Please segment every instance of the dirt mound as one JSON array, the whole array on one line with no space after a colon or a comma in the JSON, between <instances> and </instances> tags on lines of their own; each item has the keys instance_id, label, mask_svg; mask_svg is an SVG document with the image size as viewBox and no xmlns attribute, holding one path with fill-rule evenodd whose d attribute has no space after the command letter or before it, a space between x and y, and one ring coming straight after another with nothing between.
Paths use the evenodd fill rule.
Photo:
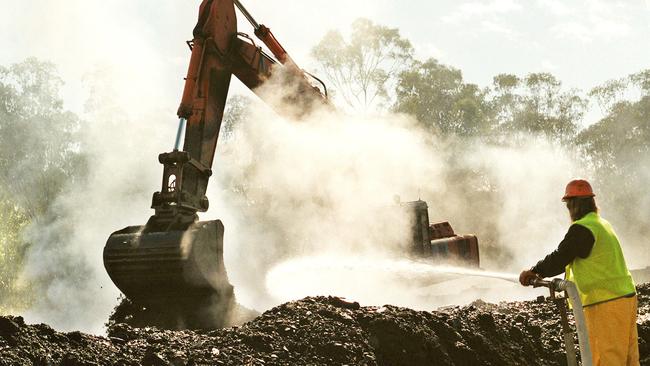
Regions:
<instances>
[{"instance_id":1,"label":"dirt mound","mask_svg":"<svg viewBox=\"0 0 650 366\"><path fill-rule=\"evenodd\" d=\"M173 331L154 328L135 328L123 323L111 325L106 338L87 335L78 332L58 333L46 325L25 325L21 317L0 317L0 365L285 365L289 364L358 365L565 365L559 320L554 305L548 301L536 301L489 304L479 301L465 307L453 307L426 312L391 306L366 307L334 297L313 297L281 305L266 312L244 326L208 331ZM639 286L640 313L639 322L640 350L643 365L650 365L650 284Z\"/></svg>"},{"instance_id":2,"label":"dirt mound","mask_svg":"<svg viewBox=\"0 0 650 366\"><path fill-rule=\"evenodd\" d=\"M105 325L109 328L119 323L123 323L133 327L141 328L146 326L169 330L192 329L191 325L184 323L178 319L174 311L167 311L164 309L151 309L134 303L125 297L121 295L118 299L118 304L114 309ZM247 308L238 303L234 302L223 319L219 321L227 327L240 325L253 319L261 314L257 311ZM207 324L213 324L218 322L208 320Z\"/></svg>"}]
</instances>

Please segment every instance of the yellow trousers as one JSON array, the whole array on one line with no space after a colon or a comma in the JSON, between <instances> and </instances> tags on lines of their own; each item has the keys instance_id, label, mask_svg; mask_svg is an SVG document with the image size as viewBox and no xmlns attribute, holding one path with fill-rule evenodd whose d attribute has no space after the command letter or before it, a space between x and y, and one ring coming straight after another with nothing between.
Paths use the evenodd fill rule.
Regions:
<instances>
[{"instance_id":1,"label":"yellow trousers","mask_svg":"<svg viewBox=\"0 0 650 366\"><path fill-rule=\"evenodd\" d=\"M584 312L588 330L593 362L593 366L639 365L639 358L637 324L637 296L632 297L625 297L585 307Z\"/></svg>"}]
</instances>

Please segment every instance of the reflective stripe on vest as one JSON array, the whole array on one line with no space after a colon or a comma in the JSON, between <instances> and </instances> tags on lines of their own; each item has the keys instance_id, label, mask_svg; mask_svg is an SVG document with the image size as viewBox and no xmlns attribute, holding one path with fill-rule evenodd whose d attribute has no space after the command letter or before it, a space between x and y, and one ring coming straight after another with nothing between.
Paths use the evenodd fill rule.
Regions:
<instances>
[{"instance_id":1,"label":"reflective stripe on vest","mask_svg":"<svg viewBox=\"0 0 650 366\"><path fill-rule=\"evenodd\" d=\"M582 303L585 306L613 299L636 292L634 282L625 262L619 241L611 225L596 213L592 212L574 222L589 229L595 240L592 250L587 258L576 257L566 268L566 279L575 282L580 294Z\"/></svg>"}]
</instances>

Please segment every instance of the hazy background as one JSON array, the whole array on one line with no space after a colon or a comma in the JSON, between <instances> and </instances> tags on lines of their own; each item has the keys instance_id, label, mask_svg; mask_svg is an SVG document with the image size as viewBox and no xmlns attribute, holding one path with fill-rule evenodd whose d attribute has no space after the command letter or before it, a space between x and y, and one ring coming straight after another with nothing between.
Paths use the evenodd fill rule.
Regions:
<instances>
[{"instance_id":1,"label":"hazy background","mask_svg":"<svg viewBox=\"0 0 650 366\"><path fill-rule=\"evenodd\" d=\"M580 144L532 129L484 134L475 132L460 137L433 131L428 119L409 103L360 111L334 99L349 115L318 114L299 124L277 117L234 79L230 95L244 95L236 101L246 112L229 109L229 134L219 143L210 190L211 210L204 218L221 218L226 225L225 262L240 301L258 310L309 293L345 294L370 304L389 302L424 309L480 297L494 301L534 296L538 293L502 282L458 278L450 285L410 282L408 270L384 253L402 234L398 225L377 221L375 213L398 195L405 201L421 198L429 203L431 221L450 221L457 232L478 234L485 269L515 271L529 266L557 245L569 222L560 199L565 182L576 176L598 179L599 204L621 234L632 267L647 266L648 193L635 193L630 183L648 183L648 146L618 154L615 163L598 163L611 151L593 142L616 132L642 142L649 131L647 114L630 112L647 92L634 86L621 92L631 105L616 111L601 106L586 95L592 88L649 68L650 52L647 46L650 6L645 1L504 1L442 2L335 1L325 4L314 1L244 2L259 22L269 26L298 63L322 76L321 65L311 51L332 28L348 36L351 24L360 16L400 31L400 36L411 41L415 60L433 59L462 71L462 85L476 85L476 95L491 86L485 100L498 100L492 77L506 72L524 79L529 73L550 72L563 84L559 90L588 100L583 114L569 121L588 127L609 116L613 120ZM3 244L28 242L17 251L21 266L1 267L7 285L22 289L4 297L26 297L25 301L3 303L4 311L25 313L28 321L43 321L59 328L99 332L118 294L102 267L101 252L109 233L128 225L143 224L149 216L150 194L159 188L161 169L156 154L172 149L178 104L190 52L184 42L191 37L199 2L156 1L155 6L142 1L68 1L64 2L0 1L0 65L7 68L30 57L52 62L63 83L53 80L50 85L61 101L42 101L43 89L17 88L16 99L35 100L56 113L45 116L24 107L30 118L11 125L28 137L3 142L2 158L21 163L3 166L5 214L16 221L17 230L3 230ZM24 147L38 146L72 155L84 152L75 174L61 175L47 205L26 214L19 208L32 206L17 199L44 191L33 164L46 171L56 159ZM7 77L3 85L38 85L39 80L17 80ZM525 100L530 92L523 81L515 93ZM449 288L467 289L468 296L448 295ZM388 91L392 100L411 100L393 89ZM605 198L620 186L621 201ZM9 155L15 145L25 149L25 153ZM253 33L240 19L240 31ZM613 123L624 117L634 124ZM22 75L19 67L7 75Z\"/></svg>"},{"instance_id":2,"label":"hazy background","mask_svg":"<svg viewBox=\"0 0 650 366\"><path fill-rule=\"evenodd\" d=\"M549 70L569 87L587 89L611 79L647 68L650 51L646 46L650 23L650 6L647 0L614 1L594 0L542 0L525 2L512 0L466 1L411 1L403 3L384 0L330 1L326 6L315 0L295 1L280 0L271 2L251 1L244 3L258 21L270 27L302 67L314 68L314 61L309 59L310 50L329 29L347 29L354 19L366 17L380 24L398 28L413 44L419 58L433 57L461 69L469 82L487 85L495 75L505 72L520 74ZM116 0L111 2L72 0L65 3L29 0L18 2L3 0L0 4L0 42L3 46L0 63L5 65L32 56L52 61L57 65L66 84L62 91L67 108L80 113L88 92L82 86L82 77L99 63L115 66L119 71L115 80L120 99L126 103L139 95L140 105L174 112L190 53L183 41L190 39L200 1L159 0L154 4L136 1ZM240 30L251 34L249 25L240 16Z\"/></svg>"}]
</instances>

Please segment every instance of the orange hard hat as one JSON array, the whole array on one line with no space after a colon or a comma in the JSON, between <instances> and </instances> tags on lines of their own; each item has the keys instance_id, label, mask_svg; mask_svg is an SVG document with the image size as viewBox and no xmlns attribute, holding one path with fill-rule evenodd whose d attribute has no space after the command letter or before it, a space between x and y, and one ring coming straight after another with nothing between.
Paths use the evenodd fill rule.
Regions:
<instances>
[{"instance_id":1,"label":"orange hard hat","mask_svg":"<svg viewBox=\"0 0 650 366\"><path fill-rule=\"evenodd\" d=\"M589 182L583 179L574 179L567 184L564 197L561 199L564 201L570 198L579 197L594 197L595 195L591 186Z\"/></svg>"}]
</instances>

